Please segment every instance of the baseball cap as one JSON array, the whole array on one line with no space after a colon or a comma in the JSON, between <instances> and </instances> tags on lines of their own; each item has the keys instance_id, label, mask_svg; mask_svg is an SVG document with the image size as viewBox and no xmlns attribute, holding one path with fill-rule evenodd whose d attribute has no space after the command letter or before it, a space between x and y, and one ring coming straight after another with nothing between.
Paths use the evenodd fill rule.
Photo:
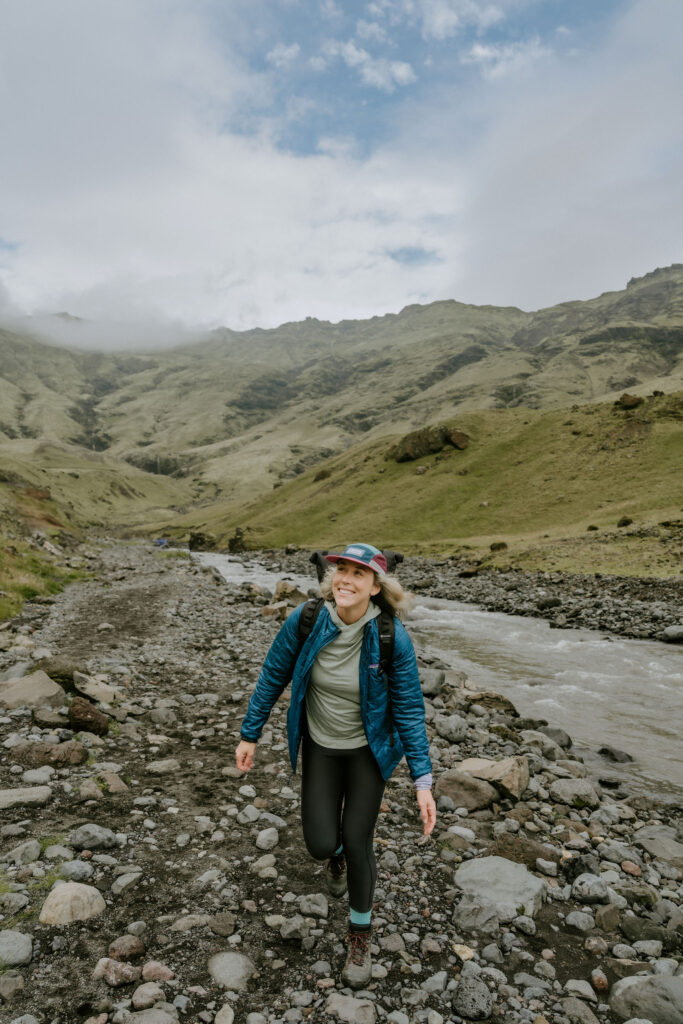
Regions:
<instances>
[{"instance_id":1,"label":"baseball cap","mask_svg":"<svg viewBox=\"0 0 683 1024\"><path fill-rule=\"evenodd\" d=\"M342 560L361 565L372 570L382 576L386 574L387 568L387 562L383 553L372 545L361 543L354 543L347 546L343 553L332 553L325 556L328 562L335 563Z\"/></svg>"}]
</instances>

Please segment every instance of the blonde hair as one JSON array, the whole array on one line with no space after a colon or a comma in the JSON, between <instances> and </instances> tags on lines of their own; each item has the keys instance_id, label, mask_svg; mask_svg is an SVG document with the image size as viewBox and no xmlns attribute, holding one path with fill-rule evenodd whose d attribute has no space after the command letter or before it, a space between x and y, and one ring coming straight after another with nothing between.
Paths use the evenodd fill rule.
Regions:
<instances>
[{"instance_id":1,"label":"blonde hair","mask_svg":"<svg viewBox=\"0 0 683 1024\"><path fill-rule=\"evenodd\" d=\"M413 596L403 588L396 576L388 574L381 576L377 573L373 573L376 582L380 588L380 593L371 597L371 601L400 619L404 619L413 603ZM334 599L332 581L336 566L331 564L320 584L320 593L323 598L334 603Z\"/></svg>"}]
</instances>

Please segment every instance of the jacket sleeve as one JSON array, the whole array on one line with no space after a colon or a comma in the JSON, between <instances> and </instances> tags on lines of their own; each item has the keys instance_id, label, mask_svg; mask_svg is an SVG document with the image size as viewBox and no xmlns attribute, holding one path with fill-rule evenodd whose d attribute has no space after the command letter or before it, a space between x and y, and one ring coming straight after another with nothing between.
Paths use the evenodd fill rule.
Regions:
<instances>
[{"instance_id":1,"label":"jacket sleeve","mask_svg":"<svg viewBox=\"0 0 683 1024\"><path fill-rule=\"evenodd\" d=\"M390 690L392 715L404 750L410 774L413 780L432 772L425 722L425 711L416 658L412 642L401 622L396 619L393 657L391 670L388 674Z\"/></svg>"},{"instance_id":2,"label":"jacket sleeve","mask_svg":"<svg viewBox=\"0 0 683 1024\"><path fill-rule=\"evenodd\" d=\"M264 661L255 689L250 699L247 711L240 730L241 737L250 742L256 742L260 737L273 707L277 700L291 680L299 650L299 620L303 604L288 617L275 638Z\"/></svg>"}]
</instances>

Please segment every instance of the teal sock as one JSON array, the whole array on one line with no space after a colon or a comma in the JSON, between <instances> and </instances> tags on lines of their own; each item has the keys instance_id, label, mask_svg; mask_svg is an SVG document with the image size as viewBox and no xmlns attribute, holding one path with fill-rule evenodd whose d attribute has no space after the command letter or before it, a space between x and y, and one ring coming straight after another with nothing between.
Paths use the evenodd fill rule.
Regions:
<instances>
[{"instance_id":1,"label":"teal sock","mask_svg":"<svg viewBox=\"0 0 683 1024\"><path fill-rule=\"evenodd\" d=\"M371 911L365 912L360 912L356 911L352 908L350 908L350 920L352 925L356 926L369 927L371 923Z\"/></svg>"},{"instance_id":2,"label":"teal sock","mask_svg":"<svg viewBox=\"0 0 683 1024\"><path fill-rule=\"evenodd\" d=\"M340 844L340 845L337 850L334 851L334 856L338 856L342 853L343 849L343 844Z\"/></svg>"}]
</instances>

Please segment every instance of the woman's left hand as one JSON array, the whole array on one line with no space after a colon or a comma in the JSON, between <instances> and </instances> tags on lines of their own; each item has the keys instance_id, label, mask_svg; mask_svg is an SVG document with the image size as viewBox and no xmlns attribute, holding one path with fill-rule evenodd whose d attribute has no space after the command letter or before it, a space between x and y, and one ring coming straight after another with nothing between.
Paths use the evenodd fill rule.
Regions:
<instances>
[{"instance_id":1,"label":"woman's left hand","mask_svg":"<svg viewBox=\"0 0 683 1024\"><path fill-rule=\"evenodd\" d=\"M424 836L430 835L435 825L436 819L436 805L430 789L416 790L416 795L421 817L424 827Z\"/></svg>"}]
</instances>

